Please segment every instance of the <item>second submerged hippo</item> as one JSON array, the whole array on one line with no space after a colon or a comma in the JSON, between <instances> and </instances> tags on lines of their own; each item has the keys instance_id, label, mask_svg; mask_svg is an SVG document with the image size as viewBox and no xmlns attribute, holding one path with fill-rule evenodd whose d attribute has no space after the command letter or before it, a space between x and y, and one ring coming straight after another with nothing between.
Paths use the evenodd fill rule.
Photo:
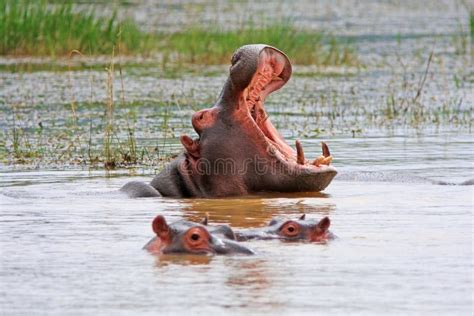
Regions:
<instances>
[{"instance_id":1,"label":"second submerged hippo","mask_svg":"<svg viewBox=\"0 0 474 316\"><path fill-rule=\"evenodd\" d=\"M264 240L277 239L288 241L324 242L336 238L334 234L328 230L330 225L330 219L325 217L319 221L312 219L305 219L305 213L298 220L272 219L268 226L252 229L245 229L240 231L236 231L235 234L238 241L244 241L254 239Z\"/></svg>"},{"instance_id":2,"label":"second submerged hippo","mask_svg":"<svg viewBox=\"0 0 474 316\"><path fill-rule=\"evenodd\" d=\"M153 221L152 228L156 236L149 241L143 248L154 254L197 254L201 255L224 254L240 254L253 255L254 251L230 239L235 239L234 233L230 227L226 225L206 226L207 220L204 224L181 220L168 224L163 216L159 215Z\"/></svg>"}]
</instances>

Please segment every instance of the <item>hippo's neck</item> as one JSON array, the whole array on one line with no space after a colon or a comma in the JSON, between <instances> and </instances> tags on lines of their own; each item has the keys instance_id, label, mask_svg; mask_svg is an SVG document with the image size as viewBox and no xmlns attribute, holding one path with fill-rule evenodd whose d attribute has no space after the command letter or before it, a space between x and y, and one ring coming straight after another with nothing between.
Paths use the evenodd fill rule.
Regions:
<instances>
[{"instance_id":1,"label":"hippo's neck","mask_svg":"<svg viewBox=\"0 0 474 316\"><path fill-rule=\"evenodd\" d=\"M193 176L193 170L191 170L190 163L187 156L183 153L163 169L152 181L150 185L160 192L161 195L169 197L202 197L203 195Z\"/></svg>"}]
</instances>

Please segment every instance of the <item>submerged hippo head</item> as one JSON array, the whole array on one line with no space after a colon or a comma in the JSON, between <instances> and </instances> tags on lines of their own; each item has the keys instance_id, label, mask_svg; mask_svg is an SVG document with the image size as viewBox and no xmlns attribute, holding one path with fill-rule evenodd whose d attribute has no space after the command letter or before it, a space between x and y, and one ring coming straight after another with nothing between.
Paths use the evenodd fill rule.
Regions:
<instances>
[{"instance_id":1,"label":"submerged hippo head","mask_svg":"<svg viewBox=\"0 0 474 316\"><path fill-rule=\"evenodd\" d=\"M226 238L234 236L232 229L225 225L219 225L208 229L205 225L183 220L178 221L168 224L163 216L159 215L154 219L152 226L156 236L147 243L143 248L155 254L200 254L204 255L217 254L254 254L252 250Z\"/></svg>"},{"instance_id":2,"label":"submerged hippo head","mask_svg":"<svg viewBox=\"0 0 474 316\"><path fill-rule=\"evenodd\" d=\"M325 217L319 221L311 219L306 220L304 214L297 220L273 219L268 226L260 228L243 230L235 233L237 240L242 241L253 239L259 239L261 240L276 239L291 241L325 242L336 237L328 230L330 225L330 219Z\"/></svg>"},{"instance_id":3,"label":"submerged hippo head","mask_svg":"<svg viewBox=\"0 0 474 316\"><path fill-rule=\"evenodd\" d=\"M267 45L244 45L233 54L229 75L219 96L213 107L196 112L192 118L192 124L199 137L194 139L184 134L180 139L186 151L154 178L150 185L131 183L123 187L123 191L134 197L147 196L202 197L214 197L245 194L262 191L292 192L305 191L321 191L327 187L336 174L336 169L329 165L332 159L327 147L323 142L323 155L312 161L306 160L300 142L296 141L296 151L288 145L272 124L264 107L264 103L267 96L283 86L290 78L292 70L289 60L285 54L277 49Z\"/></svg>"},{"instance_id":4,"label":"submerged hippo head","mask_svg":"<svg viewBox=\"0 0 474 316\"><path fill-rule=\"evenodd\" d=\"M284 53L275 48L265 45L246 45L237 50L233 56L229 76L215 105L211 108L199 111L192 116L192 124L199 137L193 140L188 135L181 136L181 141L185 148L188 162L185 167L204 195L220 196L242 194L259 191L320 191L327 187L336 174L336 169L329 165L331 158L327 146L323 145L323 156L312 162L305 160L301 145L297 142L295 151L285 141L272 124L264 107L264 101L269 94L283 86L289 79L292 71L290 62Z\"/></svg>"}]
</instances>

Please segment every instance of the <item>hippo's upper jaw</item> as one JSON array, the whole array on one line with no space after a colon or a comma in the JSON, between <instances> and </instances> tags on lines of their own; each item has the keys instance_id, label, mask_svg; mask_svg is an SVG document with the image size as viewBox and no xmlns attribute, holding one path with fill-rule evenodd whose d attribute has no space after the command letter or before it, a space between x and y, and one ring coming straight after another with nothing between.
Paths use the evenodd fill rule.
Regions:
<instances>
[{"instance_id":1,"label":"hippo's upper jaw","mask_svg":"<svg viewBox=\"0 0 474 316\"><path fill-rule=\"evenodd\" d=\"M332 161L328 147L323 143L323 156L311 161L305 160L303 149L299 141L295 144L296 152L288 145L271 122L264 108L265 99L269 94L285 85L290 78L292 70L288 57L282 52L275 48L265 45L248 45L239 49L234 55L231 73L232 82L243 81L239 73L253 73L250 81L243 89L238 92L238 106L236 110L240 115L245 117L246 129L253 132L258 145L265 149L271 158L276 159L294 172L313 175L319 179L324 178L326 179L311 189L319 191L325 188L336 174L336 169L328 164ZM252 64L246 66L254 69L244 70L242 66L238 66L240 71L234 75L236 64L242 60L242 56L246 56L246 59L258 60L256 67Z\"/></svg>"}]
</instances>

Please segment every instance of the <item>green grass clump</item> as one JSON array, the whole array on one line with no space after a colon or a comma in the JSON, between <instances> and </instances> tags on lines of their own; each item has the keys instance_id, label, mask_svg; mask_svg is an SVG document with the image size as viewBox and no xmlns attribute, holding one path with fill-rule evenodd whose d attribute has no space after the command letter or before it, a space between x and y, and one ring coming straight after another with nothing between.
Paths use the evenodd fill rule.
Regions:
<instances>
[{"instance_id":1,"label":"green grass clump","mask_svg":"<svg viewBox=\"0 0 474 316\"><path fill-rule=\"evenodd\" d=\"M321 33L307 30L297 30L289 21L261 27L257 27L251 24L236 30L207 29L200 27L193 27L180 32L161 36L165 38L162 50L171 53L177 54L178 59L185 62L211 64L225 64L229 62L232 52L242 45L254 43L265 43L276 47L283 51L297 64L311 64L327 66L348 65L357 65L358 61L355 53L349 45L340 43L334 38L328 37Z\"/></svg>"},{"instance_id":2,"label":"green grass clump","mask_svg":"<svg viewBox=\"0 0 474 316\"><path fill-rule=\"evenodd\" d=\"M71 3L49 5L46 1L6 0L0 0L0 54L9 55L66 55L72 50L79 50L89 54L109 54L120 40L120 49L122 53L130 53L137 52L146 47L150 36L142 32L132 20L118 21L115 12L109 18L97 18L92 11L77 11Z\"/></svg>"}]
</instances>

